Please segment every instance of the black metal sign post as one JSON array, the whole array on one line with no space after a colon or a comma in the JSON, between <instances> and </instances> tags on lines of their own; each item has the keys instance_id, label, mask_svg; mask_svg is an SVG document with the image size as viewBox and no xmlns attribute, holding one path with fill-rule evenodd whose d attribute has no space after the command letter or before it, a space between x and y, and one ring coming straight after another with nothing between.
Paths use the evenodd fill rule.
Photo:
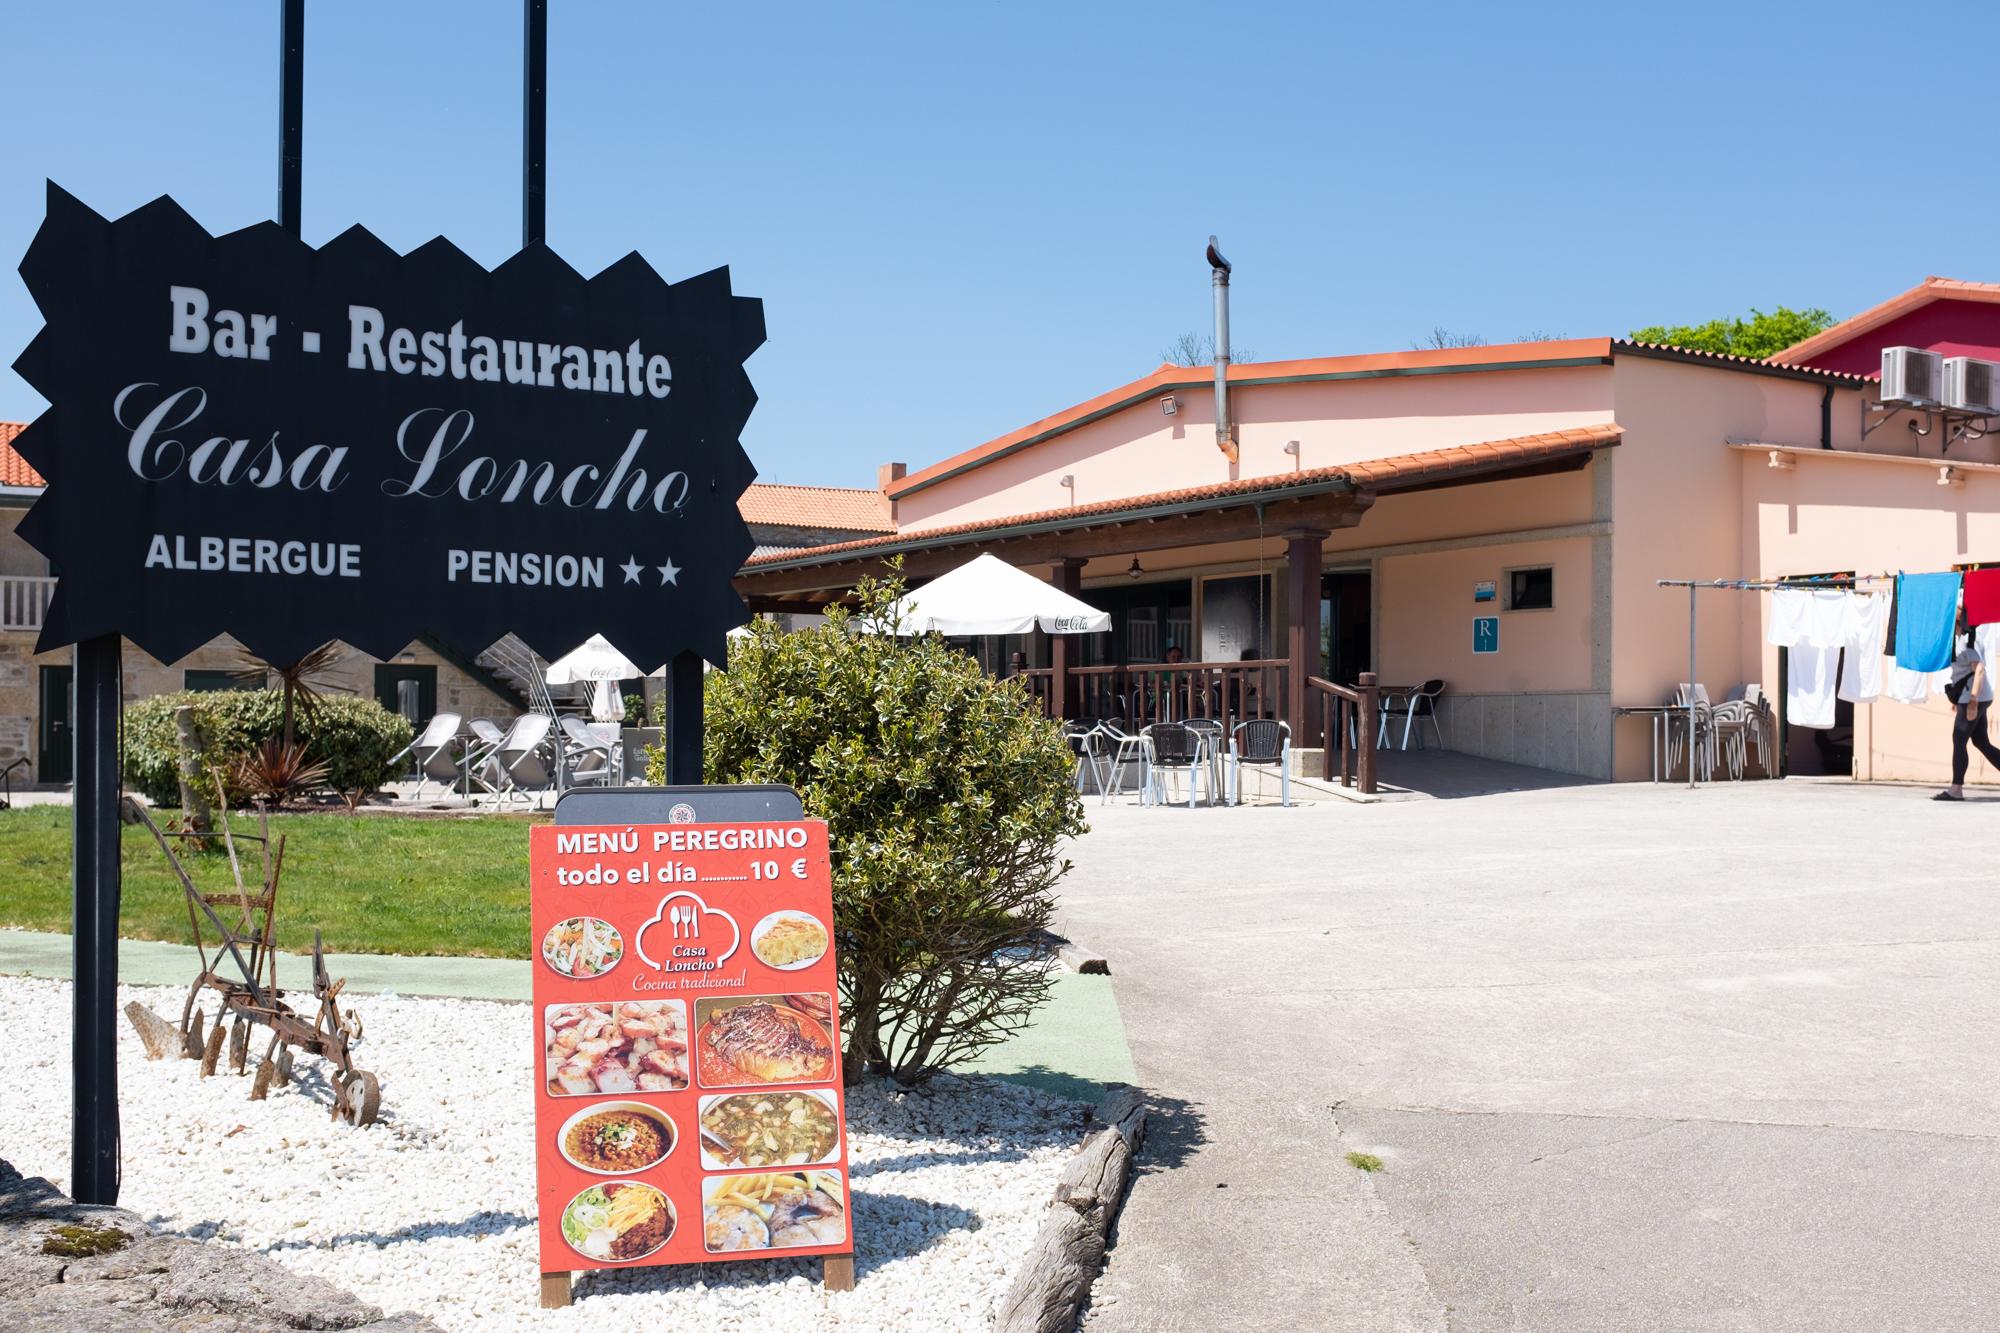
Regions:
<instances>
[{"instance_id":1,"label":"black metal sign post","mask_svg":"<svg viewBox=\"0 0 2000 1333\"><path fill-rule=\"evenodd\" d=\"M586 279L545 245L546 0L526 0L523 250L490 272L440 237L402 256L357 225L316 249L301 239L303 0L282 0L278 221L212 235L167 197L109 221L50 182L46 217L19 269L46 322L14 367L51 404L14 442L48 484L16 529L58 572L36 652L75 646L73 1194L84 1203L115 1203L119 1177L115 1010L119 882L118 763L122 640L169 663L225 633L265 660L289 661L332 639L385 659L426 635L472 656L510 632L552 659L599 632L643 668L672 663L670 779L700 781L702 662L725 659L728 631L748 618L732 579L754 545L736 503L756 473L738 439L756 399L742 363L764 340L762 302L733 294L726 267L669 284L635 252Z\"/></svg>"}]
</instances>

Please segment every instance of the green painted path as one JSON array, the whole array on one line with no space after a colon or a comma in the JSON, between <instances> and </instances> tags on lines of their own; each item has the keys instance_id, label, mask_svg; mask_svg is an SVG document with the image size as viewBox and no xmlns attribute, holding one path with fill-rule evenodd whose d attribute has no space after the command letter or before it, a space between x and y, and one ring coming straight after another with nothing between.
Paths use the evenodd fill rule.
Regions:
<instances>
[{"instance_id":1,"label":"green painted path","mask_svg":"<svg viewBox=\"0 0 2000 1333\"><path fill-rule=\"evenodd\" d=\"M1061 973L1048 1003L1037 1011L1031 1026L977 1057L967 1068L1026 1084L1057 1094L1095 1102L1108 1082L1136 1083L1136 1074L1109 976ZM445 997L518 1002L530 998L531 965L523 960L328 954L329 974L347 978L349 993ZM0 975L70 978L73 946L67 934L0 929ZM124 984L186 986L196 965L192 948L183 944L121 940L118 972ZM312 982L309 956L279 954L280 988L308 991Z\"/></svg>"}]
</instances>

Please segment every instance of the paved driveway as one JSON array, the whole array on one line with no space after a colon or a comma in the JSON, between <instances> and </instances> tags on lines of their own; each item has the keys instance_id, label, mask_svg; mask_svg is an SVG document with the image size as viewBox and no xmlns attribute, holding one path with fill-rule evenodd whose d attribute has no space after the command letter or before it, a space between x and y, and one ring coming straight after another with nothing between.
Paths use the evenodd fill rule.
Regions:
<instances>
[{"instance_id":1,"label":"paved driveway","mask_svg":"<svg viewBox=\"0 0 2000 1333\"><path fill-rule=\"evenodd\" d=\"M1164 1108L1089 1318L1092 1332L1177 1329L1990 1330L2000 1326L2000 929L2000 802L1940 807L1915 790L1775 782L1708 789L1594 786L1375 806L1149 811L1095 807L1066 890L1066 930L1108 956L1140 1076ZM1387 1171L1367 1175L1342 1160L1350 1149L1379 1155Z\"/></svg>"}]
</instances>

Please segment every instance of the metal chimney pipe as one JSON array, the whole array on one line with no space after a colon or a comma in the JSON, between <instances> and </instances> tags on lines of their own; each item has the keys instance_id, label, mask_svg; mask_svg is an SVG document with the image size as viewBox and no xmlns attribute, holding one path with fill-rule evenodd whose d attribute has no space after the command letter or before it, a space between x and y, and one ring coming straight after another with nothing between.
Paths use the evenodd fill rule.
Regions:
<instances>
[{"instance_id":1,"label":"metal chimney pipe","mask_svg":"<svg viewBox=\"0 0 2000 1333\"><path fill-rule=\"evenodd\" d=\"M1230 361L1229 314L1229 284L1232 267L1217 249L1217 237L1210 235L1205 255L1211 267L1214 308L1214 347L1216 440L1218 448L1233 463L1239 458L1228 406L1227 369Z\"/></svg>"}]
</instances>

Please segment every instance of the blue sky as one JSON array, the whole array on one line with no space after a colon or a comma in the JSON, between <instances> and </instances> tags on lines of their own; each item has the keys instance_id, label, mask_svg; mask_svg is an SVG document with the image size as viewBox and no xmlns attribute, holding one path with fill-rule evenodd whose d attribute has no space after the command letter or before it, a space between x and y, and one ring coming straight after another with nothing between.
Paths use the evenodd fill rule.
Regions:
<instances>
[{"instance_id":1,"label":"blue sky","mask_svg":"<svg viewBox=\"0 0 2000 1333\"><path fill-rule=\"evenodd\" d=\"M2000 186L1948 163L1983 160L1977 83L1952 87L1944 61L1991 47L2000 10L1934 5L1890 22L1881 6L1700 4L1662 6L1217 4L702 4L553 0L549 241L586 274L636 248L673 279L728 263L739 292L764 297L771 341L749 363L761 400L744 439L765 480L866 485L891 458L921 466L1149 371L1176 334L1208 327L1205 237L1215 231L1236 266L1235 339L1261 359L1403 349L1438 325L1500 341L1536 332L1582 337L1790 303L1851 313L1933 274L2000 280L1989 221ZM214 231L272 216L275 207L277 3L10 5L0 23L10 125L0 140L0 252L16 263L38 223L46 177L110 216L169 192ZM513 2L315 0L308 21L305 234L317 244L359 221L404 250L442 233L490 265L519 242L520 11ZM39 321L12 271L0 283L0 361L11 361ZM40 399L10 371L0 375L0 420L31 417Z\"/></svg>"}]
</instances>

